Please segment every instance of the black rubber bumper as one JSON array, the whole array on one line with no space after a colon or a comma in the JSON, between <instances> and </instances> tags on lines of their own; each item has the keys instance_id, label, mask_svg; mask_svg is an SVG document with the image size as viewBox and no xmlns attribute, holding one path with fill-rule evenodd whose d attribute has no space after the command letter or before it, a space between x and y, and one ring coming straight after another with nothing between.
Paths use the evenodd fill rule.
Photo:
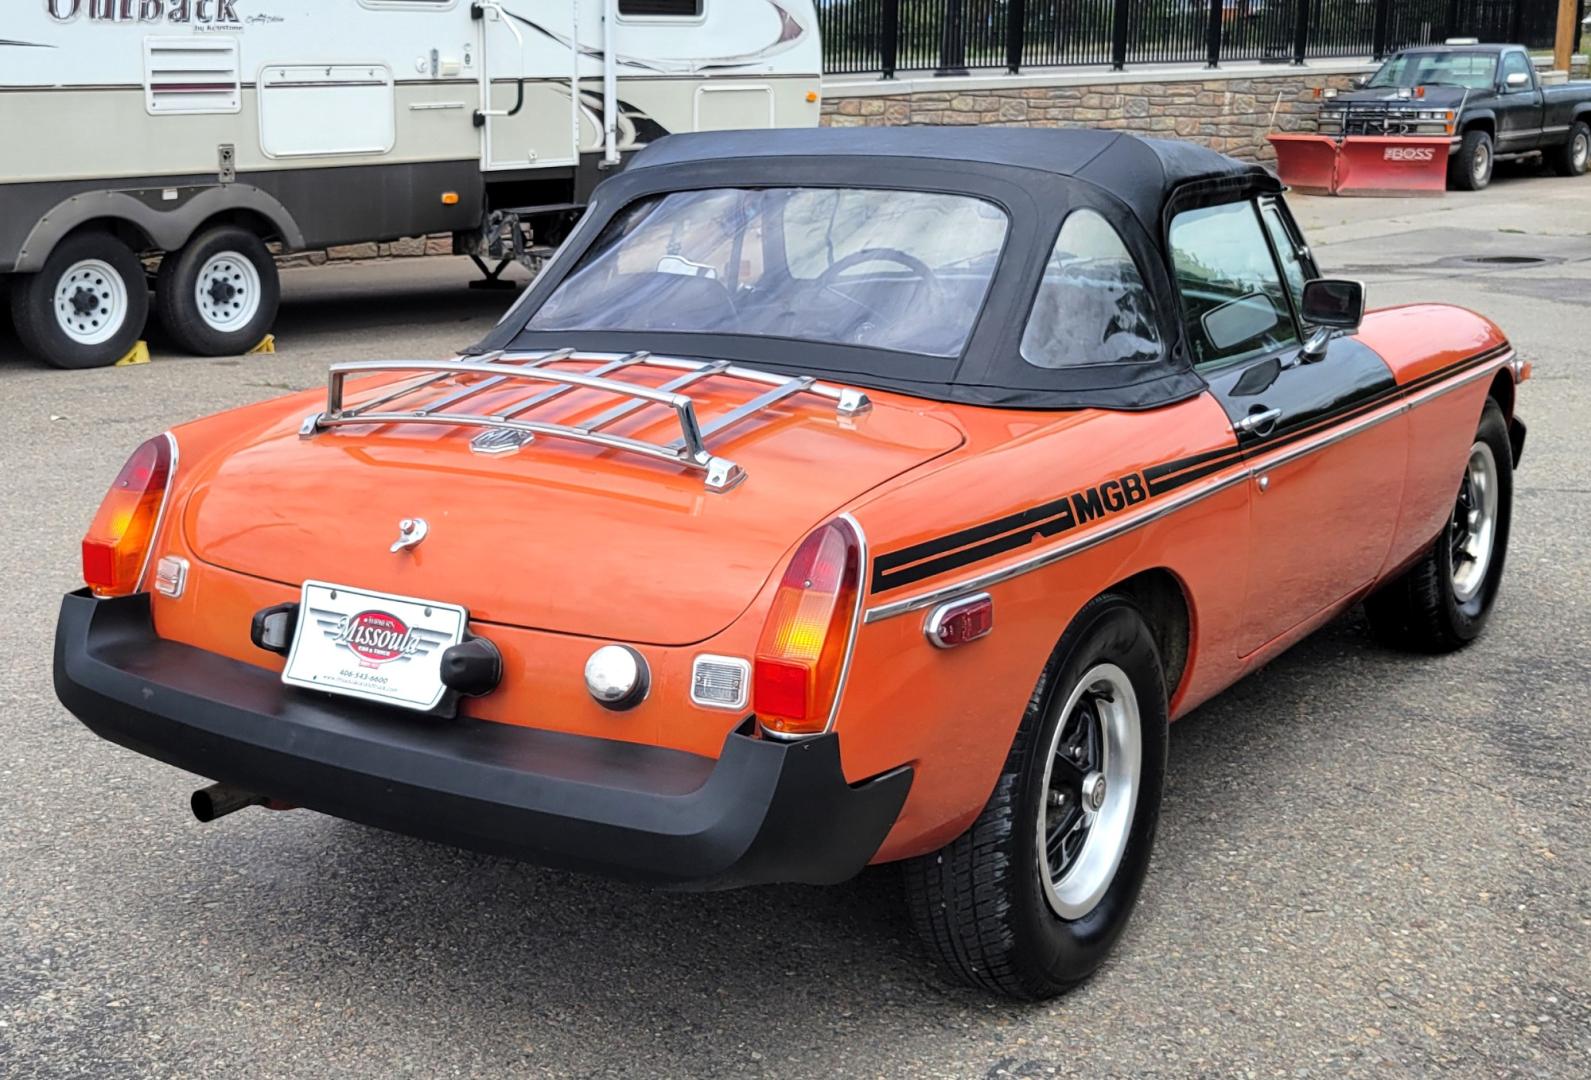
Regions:
<instances>
[{"instance_id":1,"label":"black rubber bumper","mask_svg":"<svg viewBox=\"0 0 1591 1080\"><path fill-rule=\"evenodd\" d=\"M468 719L435 719L286 687L274 673L154 635L147 595L101 600L82 592L65 596L57 628L54 674L57 696L86 726L110 741L194 773L292 804L396 832L552 866L677 887L718 889L773 882L834 883L856 875L868 862L897 818L913 777L907 766L852 786L843 777L835 733L790 743L754 738L743 729L730 734L718 760L674 750Z\"/></svg>"}]
</instances>

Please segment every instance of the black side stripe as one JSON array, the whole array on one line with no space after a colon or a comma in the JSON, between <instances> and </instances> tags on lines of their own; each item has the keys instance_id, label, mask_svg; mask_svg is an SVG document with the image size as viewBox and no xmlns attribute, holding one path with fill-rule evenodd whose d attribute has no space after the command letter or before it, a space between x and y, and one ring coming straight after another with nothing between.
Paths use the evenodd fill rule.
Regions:
<instances>
[{"instance_id":1,"label":"black side stripe","mask_svg":"<svg viewBox=\"0 0 1591 1080\"><path fill-rule=\"evenodd\" d=\"M1060 534L1100 514L1100 488L1115 486L1115 495L1129 488L1137 473L977 525L874 557L871 593L888 591L1008 552ZM1141 477L1149 498L1160 495L1236 465L1255 449L1268 452L1316 435L1385 406L1389 401L1406 396L1502 357L1511 349L1506 344L1462 360L1361 402L1328 417L1322 417L1280 437L1269 437L1257 446L1225 447L1143 468ZM1105 510L1108 515L1142 501L1142 497Z\"/></svg>"}]
</instances>

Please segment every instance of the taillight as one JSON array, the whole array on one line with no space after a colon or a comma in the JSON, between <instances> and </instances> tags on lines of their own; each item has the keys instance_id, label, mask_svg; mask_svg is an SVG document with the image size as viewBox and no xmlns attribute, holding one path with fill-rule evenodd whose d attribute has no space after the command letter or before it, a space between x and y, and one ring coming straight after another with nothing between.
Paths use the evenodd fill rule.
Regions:
<instances>
[{"instance_id":1,"label":"taillight","mask_svg":"<svg viewBox=\"0 0 1591 1080\"><path fill-rule=\"evenodd\" d=\"M136 449L121 470L102 503L82 542L84 582L99 596L122 596L136 592L142 583L173 468L174 442L168 433L149 440Z\"/></svg>"},{"instance_id":2,"label":"taillight","mask_svg":"<svg viewBox=\"0 0 1591 1080\"><path fill-rule=\"evenodd\" d=\"M824 731L839 688L859 600L862 554L860 536L845 519L835 519L814 532L799 546L779 585L755 657L753 679L753 707L763 728L779 734L810 734Z\"/></svg>"}]
</instances>

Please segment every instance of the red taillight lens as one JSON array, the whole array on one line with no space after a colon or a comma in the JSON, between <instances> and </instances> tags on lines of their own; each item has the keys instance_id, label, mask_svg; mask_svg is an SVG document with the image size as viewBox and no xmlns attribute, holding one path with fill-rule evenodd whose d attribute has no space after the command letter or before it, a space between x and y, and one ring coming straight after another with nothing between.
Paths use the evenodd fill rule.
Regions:
<instances>
[{"instance_id":1,"label":"red taillight lens","mask_svg":"<svg viewBox=\"0 0 1591 1080\"><path fill-rule=\"evenodd\" d=\"M129 458L105 497L82 542L84 582L99 596L122 596L138 591L171 475L173 453L171 437L163 435L143 443Z\"/></svg>"},{"instance_id":2,"label":"red taillight lens","mask_svg":"<svg viewBox=\"0 0 1591 1080\"><path fill-rule=\"evenodd\" d=\"M852 525L839 518L814 531L798 548L780 583L757 650L753 678L753 707L762 725L770 731L788 734L811 734L825 729L839 684L859 596L861 573L861 542Z\"/></svg>"}]
</instances>

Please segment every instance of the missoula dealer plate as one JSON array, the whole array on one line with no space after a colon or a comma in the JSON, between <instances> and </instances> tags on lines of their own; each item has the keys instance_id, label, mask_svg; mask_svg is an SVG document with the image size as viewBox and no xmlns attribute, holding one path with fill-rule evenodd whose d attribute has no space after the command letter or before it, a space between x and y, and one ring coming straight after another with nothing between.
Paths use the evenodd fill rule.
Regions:
<instances>
[{"instance_id":1,"label":"missoula dealer plate","mask_svg":"<svg viewBox=\"0 0 1591 1080\"><path fill-rule=\"evenodd\" d=\"M303 586L297 631L283 676L284 683L425 711L435 709L446 696L439 669L443 652L463 639L469 617L460 606L388 595L308 580Z\"/></svg>"}]
</instances>

